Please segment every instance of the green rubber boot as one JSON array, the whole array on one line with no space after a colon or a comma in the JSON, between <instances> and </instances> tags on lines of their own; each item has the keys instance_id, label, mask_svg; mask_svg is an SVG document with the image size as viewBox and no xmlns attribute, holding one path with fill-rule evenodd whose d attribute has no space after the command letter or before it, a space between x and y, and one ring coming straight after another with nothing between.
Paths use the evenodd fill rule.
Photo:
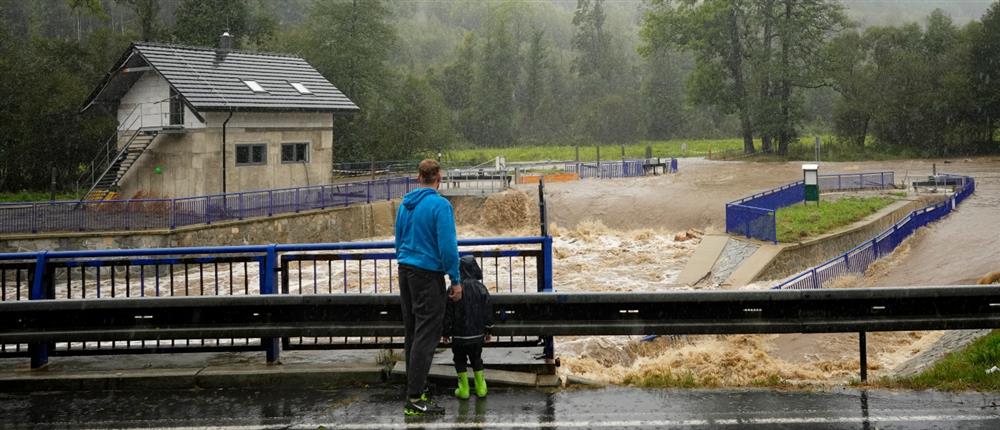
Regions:
<instances>
[{"instance_id":1,"label":"green rubber boot","mask_svg":"<svg viewBox=\"0 0 1000 430\"><path fill-rule=\"evenodd\" d=\"M486 397L487 393L487 385L485 379L484 370L474 371L474 377L475 391L477 396L481 398Z\"/></svg>"},{"instance_id":2,"label":"green rubber boot","mask_svg":"<svg viewBox=\"0 0 1000 430\"><path fill-rule=\"evenodd\" d=\"M454 391L455 396L460 399L468 399L470 396L470 389L469 385L467 372L457 372L458 387Z\"/></svg>"}]
</instances>

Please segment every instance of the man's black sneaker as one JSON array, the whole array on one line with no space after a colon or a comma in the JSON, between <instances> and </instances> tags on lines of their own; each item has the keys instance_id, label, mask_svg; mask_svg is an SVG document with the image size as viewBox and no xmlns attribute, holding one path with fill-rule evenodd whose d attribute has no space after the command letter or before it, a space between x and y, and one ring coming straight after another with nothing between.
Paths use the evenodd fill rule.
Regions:
<instances>
[{"instance_id":1,"label":"man's black sneaker","mask_svg":"<svg viewBox=\"0 0 1000 430\"><path fill-rule=\"evenodd\" d=\"M409 400L404 408L404 415L409 416L440 415L443 415L445 412L444 408L424 399L419 399L415 401Z\"/></svg>"}]
</instances>

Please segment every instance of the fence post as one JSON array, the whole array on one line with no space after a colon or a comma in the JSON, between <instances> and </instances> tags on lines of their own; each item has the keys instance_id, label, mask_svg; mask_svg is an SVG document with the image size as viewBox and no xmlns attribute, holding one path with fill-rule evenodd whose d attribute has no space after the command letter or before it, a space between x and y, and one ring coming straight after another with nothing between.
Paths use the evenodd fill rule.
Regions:
<instances>
[{"instance_id":1,"label":"fence post","mask_svg":"<svg viewBox=\"0 0 1000 430\"><path fill-rule=\"evenodd\" d=\"M129 208L131 199L127 199L124 203L123 217L124 219L124 230L129 232L130 226L130 213Z\"/></svg>"},{"instance_id":2,"label":"fence post","mask_svg":"<svg viewBox=\"0 0 1000 430\"><path fill-rule=\"evenodd\" d=\"M269 244L266 253L261 269L264 273L260 273L260 295L269 295L276 294L276 280L278 264L276 246L275 244ZM269 364L277 364L280 357L280 338L261 338L261 343L266 355L266 362Z\"/></svg>"},{"instance_id":3,"label":"fence post","mask_svg":"<svg viewBox=\"0 0 1000 430\"><path fill-rule=\"evenodd\" d=\"M211 200L209 196L204 197L204 208L205 214L206 224L211 224L211 219L210 215L211 207L210 202Z\"/></svg>"},{"instance_id":4,"label":"fence post","mask_svg":"<svg viewBox=\"0 0 1000 430\"><path fill-rule=\"evenodd\" d=\"M176 206L177 202L176 199L170 199L170 229L173 230L176 228Z\"/></svg>"},{"instance_id":5,"label":"fence post","mask_svg":"<svg viewBox=\"0 0 1000 430\"><path fill-rule=\"evenodd\" d=\"M47 250L37 254L29 295L29 300L42 300L49 299L47 286L48 280L46 274ZM49 343L38 342L29 344L30 366L31 369L37 369L43 367L48 363L49 351Z\"/></svg>"},{"instance_id":6,"label":"fence post","mask_svg":"<svg viewBox=\"0 0 1000 430\"><path fill-rule=\"evenodd\" d=\"M819 289L820 287L818 280L817 274L815 269L814 267L811 271L811 276L813 284L813 288L815 289Z\"/></svg>"},{"instance_id":7,"label":"fence post","mask_svg":"<svg viewBox=\"0 0 1000 430\"><path fill-rule=\"evenodd\" d=\"M849 258L848 253L845 253L843 257L845 265L845 269L846 271L850 271Z\"/></svg>"},{"instance_id":8,"label":"fence post","mask_svg":"<svg viewBox=\"0 0 1000 430\"><path fill-rule=\"evenodd\" d=\"M880 172L880 179L881 187L884 188L885 188L885 183L884 172Z\"/></svg>"},{"instance_id":9,"label":"fence post","mask_svg":"<svg viewBox=\"0 0 1000 430\"><path fill-rule=\"evenodd\" d=\"M860 375L860 382L864 383L867 382L867 351L866 332L862 331L859 334L859 353Z\"/></svg>"},{"instance_id":10,"label":"fence post","mask_svg":"<svg viewBox=\"0 0 1000 430\"><path fill-rule=\"evenodd\" d=\"M367 180L366 185L366 203L371 203L371 190L372 182Z\"/></svg>"},{"instance_id":11,"label":"fence post","mask_svg":"<svg viewBox=\"0 0 1000 430\"><path fill-rule=\"evenodd\" d=\"M244 216L244 206L243 201L244 195L242 192L238 193L237 192L238 204L238 218L239 220L243 220Z\"/></svg>"},{"instance_id":12,"label":"fence post","mask_svg":"<svg viewBox=\"0 0 1000 430\"><path fill-rule=\"evenodd\" d=\"M273 190L268 190L268 202L267 206L268 210L267 214L270 218L273 214Z\"/></svg>"},{"instance_id":13,"label":"fence post","mask_svg":"<svg viewBox=\"0 0 1000 430\"><path fill-rule=\"evenodd\" d=\"M874 256L876 260L877 258L878 260L880 251L879 252L877 238L873 238L871 242L874 252Z\"/></svg>"},{"instance_id":14,"label":"fence post","mask_svg":"<svg viewBox=\"0 0 1000 430\"><path fill-rule=\"evenodd\" d=\"M386 179L385 183L386 185L386 200L390 200L392 199L391 194L392 196L391 189L391 179Z\"/></svg>"},{"instance_id":15,"label":"fence post","mask_svg":"<svg viewBox=\"0 0 1000 430\"><path fill-rule=\"evenodd\" d=\"M33 202L31 208L30 225L30 229L33 234L38 232L38 228L37 223L38 223L37 208L37 203ZM82 212L83 209L83 205L78 206Z\"/></svg>"}]
</instances>

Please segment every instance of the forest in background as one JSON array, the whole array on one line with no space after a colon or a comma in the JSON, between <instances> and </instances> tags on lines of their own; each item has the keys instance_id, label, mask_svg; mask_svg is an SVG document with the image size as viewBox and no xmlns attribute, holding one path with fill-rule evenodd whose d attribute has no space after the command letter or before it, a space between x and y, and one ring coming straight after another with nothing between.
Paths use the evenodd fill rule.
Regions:
<instances>
[{"instance_id":1,"label":"forest in background","mask_svg":"<svg viewBox=\"0 0 1000 430\"><path fill-rule=\"evenodd\" d=\"M78 113L82 103L128 45L136 40L213 47L222 31L229 29L241 50L291 53L305 58L363 109L359 114L335 119L335 160L401 159L458 148L498 148L532 145L626 144L641 140L743 138L744 151L782 154L803 135L830 134L845 148L899 150L923 156L996 153L996 120L1000 107L1000 8L986 1L948 2L889 2L817 0L473 1L293 0L0 0L0 191L48 188L51 167L57 169L59 186L69 189L80 167L114 131L114 116L97 112Z\"/></svg>"}]
</instances>

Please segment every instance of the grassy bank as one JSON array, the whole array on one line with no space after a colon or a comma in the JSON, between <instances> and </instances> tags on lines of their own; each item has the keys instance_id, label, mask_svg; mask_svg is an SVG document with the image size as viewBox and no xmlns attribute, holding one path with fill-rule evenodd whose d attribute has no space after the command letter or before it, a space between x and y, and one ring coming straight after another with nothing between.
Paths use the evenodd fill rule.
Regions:
<instances>
[{"instance_id":1,"label":"grassy bank","mask_svg":"<svg viewBox=\"0 0 1000 430\"><path fill-rule=\"evenodd\" d=\"M811 204L800 204L779 209L776 213L777 238L779 242L796 242L807 238L816 236L853 223L866 217L891 204L895 199L888 197L848 197L833 201L821 201L819 205Z\"/></svg>"},{"instance_id":2,"label":"grassy bank","mask_svg":"<svg viewBox=\"0 0 1000 430\"><path fill-rule=\"evenodd\" d=\"M51 200L51 194L47 192L22 191L15 193L0 193L0 203L7 202L22 202L45 201ZM56 200L60 201L69 200L76 200L76 195L69 193L56 193Z\"/></svg>"},{"instance_id":3,"label":"grassy bank","mask_svg":"<svg viewBox=\"0 0 1000 430\"><path fill-rule=\"evenodd\" d=\"M576 146L571 145L541 145L537 146L522 146L503 148L473 148L452 150L444 154L444 161L453 164L477 164L491 160L497 156L504 156L509 161L576 160ZM646 154L646 147L651 145L653 157L706 156L710 150L715 152L742 148L742 139L696 140L680 139L666 141L645 141L624 146L625 158L644 158ZM622 158L622 145L601 145L600 150L601 160L616 160ZM597 145L580 145L579 156L581 161L597 161Z\"/></svg>"},{"instance_id":4,"label":"grassy bank","mask_svg":"<svg viewBox=\"0 0 1000 430\"><path fill-rule=\"evenodd\" d=\"M665 141L644 141L624 146L625 158L645 158L646 146L652 146L653 157L706 157L710 151L718 158L724 159L758 161L811 161L816 159L815 136L804 136L789 146L787 155L781 156L771 153L759 153L748 156L742 153L742 138L722 139L677 139ZM467 148L448 151L442 156L445 162L457 165L467 165L487 162L498 156L504 156L510 162L556 160L576 160L576 145L535 145L503 148ZM832 136L821 136L820 161L857 161L926 158L934 154L924 154L912 149L887 147L868 142L863 146L840 143ZM601 160L614 160L622 158L622 145L600 145ZM597 145L579 145L579 157L581 161L597 161ZM760 150L760 140L755 138L755 147Z\"/></svg>"},{"instance_id":5,"label":"grassy bank","mask_svg":"<svg viewBox=\"0 0 1000 430\"><path fill-rule=\"evenodd\" d=\"M1000 365L1000 331L995 330L988 335L972 343L962 350L951 353L928 369L915 376L904 378L887 378L878 381L877 385L893 388L920 389L1000 391L1000 371L986 372L990 369Z\"/></svg>"}]
</instances>

